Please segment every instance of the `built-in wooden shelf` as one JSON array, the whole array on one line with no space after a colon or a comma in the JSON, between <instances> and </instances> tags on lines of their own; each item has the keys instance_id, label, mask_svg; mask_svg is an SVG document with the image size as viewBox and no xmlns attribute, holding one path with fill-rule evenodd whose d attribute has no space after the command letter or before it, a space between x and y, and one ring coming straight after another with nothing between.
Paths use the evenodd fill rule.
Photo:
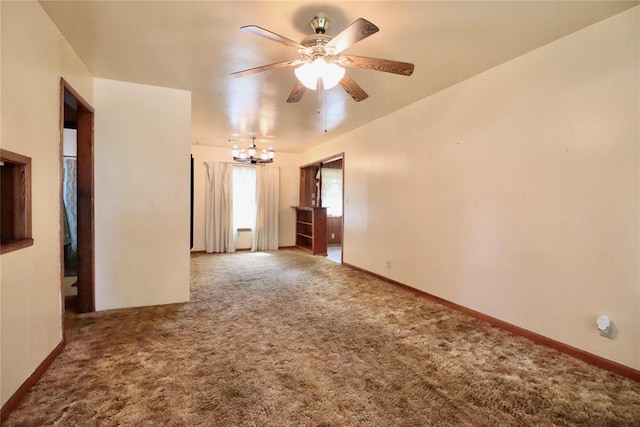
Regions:
<instances>
[{"instance_id":1,"label":"built-in wooden shelf","mask_svg":"<svg viewBox=\"0 0 640 427\"><path fill-rule=\"evenodd\" d=\"M296 211L296 246L315 255L327 255L327 221L326 208L316 207L292 206Z\"/></svg>"}]
</instances>

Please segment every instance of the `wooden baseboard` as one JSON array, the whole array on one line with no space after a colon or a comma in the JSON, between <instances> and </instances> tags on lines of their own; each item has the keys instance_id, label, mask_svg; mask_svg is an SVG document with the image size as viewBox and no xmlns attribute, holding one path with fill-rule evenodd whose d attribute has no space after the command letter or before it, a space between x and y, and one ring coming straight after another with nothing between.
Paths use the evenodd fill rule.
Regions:
<instances>
[{"instance_id":1,"label":"wooden baseboard","mask_svg":"<svg viewBox=\"0 0 640 427\"><path fill-rule=\"evenodd\" d=\"M591 353L517 326L485 314L452 302L428 293L361 268L347 263L342 264L346 266L373 276L392 284L406 289L419 296L424 297L458 311L489 323L494 326L509 332L529 339L537 343L554 349L590 364L636 381L640 381L640 371L627 366Z\"/></svg>"},{"instance_id":2,"label":"wooden baseboard","mask_svg":"<svg viewBox=\"0 0 640 427\"><path fill-rule=\"evenodd\" d=\"M42 376L52 363L55 360L65 347L65 342L61 341L18 389L7 401L2 407L0 411L0 423L4 422L12 411L17 407L20 402L26 395L33 386Z\"/></svg>"}]
</instances>

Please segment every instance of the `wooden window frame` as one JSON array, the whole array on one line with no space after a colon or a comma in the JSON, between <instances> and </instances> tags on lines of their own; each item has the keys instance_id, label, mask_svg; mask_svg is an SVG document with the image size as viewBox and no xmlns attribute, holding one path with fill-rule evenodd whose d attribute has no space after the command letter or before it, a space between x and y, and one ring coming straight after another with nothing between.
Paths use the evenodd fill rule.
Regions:
<instances>
[{"instance_id":1,"label":"wooden window frame","mask_svg":"<svg viewBox=\"0 0 640 427\"><path fill-rule=\"evenodd\" d=\"M3 189L1 202L2 216L2 236L0 236L0 254L6 253L32 246L34 242L32 235L32 210L31 177L31 158L23 155L0 149L0 160L2 164L2 184Z\"/></svg>"}]
</instances>

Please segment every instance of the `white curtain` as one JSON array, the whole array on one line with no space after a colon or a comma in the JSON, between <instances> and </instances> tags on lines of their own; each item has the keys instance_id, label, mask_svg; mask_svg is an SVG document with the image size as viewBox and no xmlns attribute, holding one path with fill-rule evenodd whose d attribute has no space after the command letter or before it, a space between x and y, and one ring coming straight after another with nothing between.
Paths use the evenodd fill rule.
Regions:
<instances>
[{"instance_id":1,"label":"white curtain","mask_svg":"<svg viewBox=\"0 0 640 427\"><path fill-rule=\"evenodd\" d=\"M76 267L77 261L77 159L65 157L63 164L63 196L65 220L64 234L65 238L64 245L64 263L66 268L72 268Z\"/></svg>"},{"instance_id":2,"label":"white curtain","mask_svg":"<svg viewBox=\"0 0 640 427\"><path fill-rule=\"evenodd\" d=\"M232 171L232 165L225 163L206 162L207 170L207 179L205 199L205 244L207 253L218 252L235 252L235 232L233 224Z\"/></svg>"},{"instance_id":3,"label":"white curtain","mask_svg":"<svg viewBox=\"0 0 640 427\"><path fill-rule=\"evenodd\" d=\"M261 250L278 250L278 243L279 201L279 167L256 167L256 204L257 212L252 244L252 251Z\"/></svg>"}]
</instances>

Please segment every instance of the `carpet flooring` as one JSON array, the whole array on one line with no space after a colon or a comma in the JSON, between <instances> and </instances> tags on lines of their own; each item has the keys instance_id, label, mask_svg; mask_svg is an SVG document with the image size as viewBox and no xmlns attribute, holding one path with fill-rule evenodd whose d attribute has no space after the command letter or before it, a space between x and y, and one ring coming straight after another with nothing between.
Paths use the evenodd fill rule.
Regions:
<instances>
[{"instance_id":1,"label":"carpet flooring","mask_svg":"<svg viewBox=\"0 0 640 427\"><path fill-rule=\"evenodd\" d=\"M493 426L640 426L640 384L586 364L554 350L513 335L359 271L295 250L192 256L192 302L67 316L67 347L4 424L10 426Z\"/></svg>"}]
</instances>

